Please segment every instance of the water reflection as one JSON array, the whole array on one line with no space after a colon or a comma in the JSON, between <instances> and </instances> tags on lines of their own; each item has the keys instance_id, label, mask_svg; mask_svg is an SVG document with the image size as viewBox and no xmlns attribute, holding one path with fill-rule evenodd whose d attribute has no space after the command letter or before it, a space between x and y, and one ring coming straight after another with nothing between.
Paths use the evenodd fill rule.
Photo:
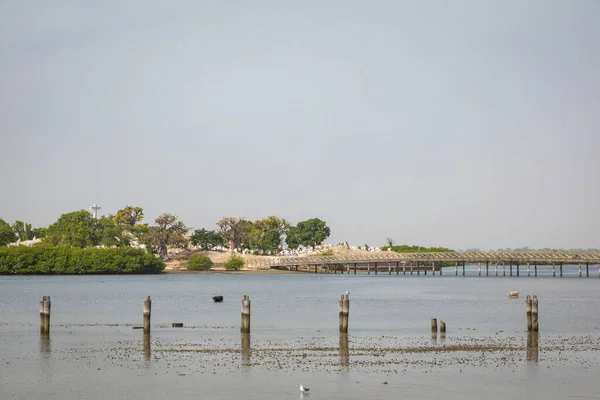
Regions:
<instances>
[{"instance_id":1,"label":"water reflection","mask_svg":"<svg viewBox=\"0 0 600 400\"><path fill-rule=\"evenodd\" d=\"M151 356L151 335L149 334L144 334L143 337L143 349L144 359L146 360L150 360Z\"/></svg>"},{"instance_id":2,"label":"water reflection","mask_svg":"<svg viewBox=\"0 0 600 400\"><path fill-rule=\"evenodd\" d=\"M440 335L440 341L442 344L445 343L446 337L446 332L442 332Z\"/></svg>"},{"instance_id":3,"label":"water reflection","mask_svg":"<svg viewBox=\"0 0 600 400\"><path fill-rule=\"evenodd\" d=\"M433 345L437 345L437 341L438 335L437 337L437 332L432 331L431 336L431 344Z\"/></svg>"},{"instance_id":4,"label":"water reflection","mask_svg":"<svg viewBox=\"0 0 600 400\"><path fill-rule=\"evenodd\" d=\"M51 344L50 335L48 334L41 334L40 337L40 353L43 354L49 354L51 351Z\"/></svg>"},{"instance_id":5,"label":"water reflection","mask_svg":"<svg viewBox=\"0 0 600 400\"><path fill-rule=\"evenodd\" d=\"M242 333L241 336L241 349L242 361L242 365L247 366L251 365L250 364L251 349L250 338L250 333Z\"/></svg>"},{"instance_id":6,"label":"water reflection","mask_svg":"<svg viewBox=\"0 0 600 400\"><path fill-rule=\"evenodd\" d=\"M527 343L527 361L537 363L539 360L539 332L528 332Z\"/></svg>"},{"instance_id":7,"label":"water reflection","mask_svg":"<svg viewBox=\"0 0 600 400\"><path fill-rule=\"evenodd\" d=\"M346 333L340 333L339 338L339 351L340 365L344 370L348 370L349 364L349 355L348 338L348 334Z\"/></svg>"}]
</instances>

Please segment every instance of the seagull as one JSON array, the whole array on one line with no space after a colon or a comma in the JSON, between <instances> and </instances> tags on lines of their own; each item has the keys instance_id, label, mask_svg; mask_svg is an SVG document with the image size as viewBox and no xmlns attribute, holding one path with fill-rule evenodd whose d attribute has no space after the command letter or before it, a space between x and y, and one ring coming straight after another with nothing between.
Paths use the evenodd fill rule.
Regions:
<instances>
[{"instance_id":1,"label":"seagull","mask_svg":"<svg viewBox=\"0 0 600 400\"><path fill-rule=\"evenodd\" d=\"M300 391L303 392L308 392L310 389L306 387L305 387L302 385L300 385Z\"/></svg>"},{"instance_id":2,"label":"seagull","mask_svg":"<svg viewBox=\"0 0 600 400\"><path fill-rule=\"evenodd\" d=\"M351 293L348 291L346 291L345 294L348 295Z\"/></svg>"}]
</instances>

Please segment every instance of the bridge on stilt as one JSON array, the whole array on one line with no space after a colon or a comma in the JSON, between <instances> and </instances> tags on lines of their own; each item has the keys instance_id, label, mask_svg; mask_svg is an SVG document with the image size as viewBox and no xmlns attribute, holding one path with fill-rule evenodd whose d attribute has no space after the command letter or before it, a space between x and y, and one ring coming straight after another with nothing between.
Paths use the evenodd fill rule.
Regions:
<instances>
[{"instance_id":1,"label":"bridge on stilt","mask_svg":"<svg viewBox=\"0 0 600 400\"><path fill-rule=\"evenodd\" d=\"M579 276L590 277L590 267L597 266L597 275L600 279L600 252L438 252L416 253L398 253L391 252L375 255L341 256L317 256L273 257L262 260L256 259L252 264L258 268L282 269L320 273L357 273L357 271L376 274L381 273L423 274L442 275L453 269L454 275L465 274L466 265L477 267L477 275L482 276L499 275L499 268L503 276L520 276L522 268L526 268L527 276L538 276L538 268L552 269L552 276L563 276L563 271L566 266L578 267Z\"/></svg>"}]
</instances>

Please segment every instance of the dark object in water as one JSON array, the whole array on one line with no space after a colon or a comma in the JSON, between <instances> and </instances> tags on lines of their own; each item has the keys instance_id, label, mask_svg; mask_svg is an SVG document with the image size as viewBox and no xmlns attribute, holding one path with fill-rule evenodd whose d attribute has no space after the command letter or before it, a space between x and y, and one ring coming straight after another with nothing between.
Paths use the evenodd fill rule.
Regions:
<instances>
[{"instance_id":1,"label":"dark object in water","mask_svg":"<svg viewBox=\"0 0 600 400\"><path fill-rule=\"evenodd\" d=\"M223 300L223 296L213 296L212 298L214 302L222 302Z\"/></svg>"},{"instance_id":2,"label":"dark object in water","mask_svg":"<svg viewBox=\"0 0 600 400\"><path fill-rule=\"evenodd\" d=\"M172 327L175 328L183 328L183 323L172 323Z\"/></svg>"}]
</instances>

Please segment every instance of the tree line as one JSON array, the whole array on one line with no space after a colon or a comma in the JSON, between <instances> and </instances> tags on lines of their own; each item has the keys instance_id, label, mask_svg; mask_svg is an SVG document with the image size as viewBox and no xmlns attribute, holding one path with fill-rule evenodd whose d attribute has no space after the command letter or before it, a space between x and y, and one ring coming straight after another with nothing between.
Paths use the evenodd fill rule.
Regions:
<instances>
[{"instance_id":1,"label":"tree line","mask_svg":"<svg viewBox=\"0 0 600 400\"><path fill-rule=\"evenodd\" d=\"M232 250L247 250L262 254L281 251L285 244L292 249L319 245L329 237L331 232L325 221L315 218L301 221L295 226L283 218L272 216L254 221L239 217L224 217L216 223L216 229L199 229L193 230L169 212L162 214L154 220L154 224L143 223L144 215L142 207L134 206L127 206L111 215L95 218L86 209L62 214L57 221L46 228L31 228L31 225L17 220L12 226L0 218L0 246L4 246L17 240L30 240L35 237L41 239L42 243L58 247L62 246L79 248L98 247L129 247L133 245L143 245L149 251L162 259L166 259L168 247L185 248L191 244L205 250L221 247L226 247Z\"/></svg>"}]
</instances>

